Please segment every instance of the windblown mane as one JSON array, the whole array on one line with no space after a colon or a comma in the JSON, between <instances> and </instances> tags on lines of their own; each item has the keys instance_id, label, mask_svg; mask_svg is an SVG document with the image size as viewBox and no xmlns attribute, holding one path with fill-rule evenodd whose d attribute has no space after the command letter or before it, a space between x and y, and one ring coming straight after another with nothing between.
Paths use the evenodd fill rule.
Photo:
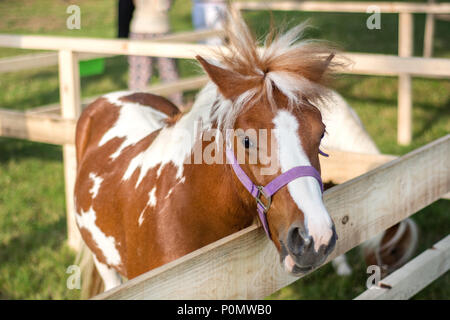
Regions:
<instances>
[{"instance_id":1,"label":"windblown mane","mask_svg":"<svg viewBox=\"0 0 450 320\"><path fill-rule=\"evenodd\" d=\"M212 116L221 128L232 128L237 117L242 112L244 107L250 107L262 99L270 104L274 111L278 108L274 96L274 91L278 90L286 96L290 108L298 107L302 105L316 104L326 98L329 92L324 85L326 84L337 67L343 66L342 62L337 62L334 58L336 49L323 41L313 40L301 40L307 24L303 23L283 33L270 32L262 43L257 41L242 18L238 16L229 14L229 19L224 37L228 40L224 50L216 50L215 55L215 60L210 62L239 75L247 90L234 98L232 102L226 99L219 99L213 107Z\"/></svg>"}]
</instances>

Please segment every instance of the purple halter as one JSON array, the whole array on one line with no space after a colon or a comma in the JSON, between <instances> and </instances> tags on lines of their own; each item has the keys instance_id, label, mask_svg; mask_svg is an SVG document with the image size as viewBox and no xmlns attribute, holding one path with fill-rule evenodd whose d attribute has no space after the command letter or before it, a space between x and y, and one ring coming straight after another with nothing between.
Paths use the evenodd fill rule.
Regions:
<instances>
[{"instance_id":1,"label":"purple halter","mask_svg":"<svg viewBox=\"0 0 450 320\"><path fill-rule=\"evenodd\" d=\"M283 173L275 178L265 186L261 186L255 185L243 170L239 164L232 150L227 148L226 153L227 158L231 165L237 177L255 199L257 204L257 210L259 218L268 237L271 239L271 237L268 225L266 214L270 207L273 193L274 194L281 188L297 178L309 176L314 177L319 183L323 193L323 184L319 173L313 166L297 166ZM261 196L265 198L266 204L261 201ZM329 156L321 151L319 151L323 156Z\"/></svg>"}]
</instances>

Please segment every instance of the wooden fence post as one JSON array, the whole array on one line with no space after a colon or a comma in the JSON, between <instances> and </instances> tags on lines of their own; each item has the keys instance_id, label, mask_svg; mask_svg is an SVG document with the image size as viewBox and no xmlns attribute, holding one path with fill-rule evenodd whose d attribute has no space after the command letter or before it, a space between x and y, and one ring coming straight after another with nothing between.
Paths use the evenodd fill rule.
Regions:
<instances>
[{"instance_id":1,"label":"wooden fence post","mask_svg":"<svg viewBox=\"0 0 450 320\"><path fill-rule=\"evenodd\" d=\"M77 54L69 50L59 50L59 70L61 114L64 119L77 119L81 112L80 91L80 80ZM81 237L79 232L75 223L75 210L73 193L76 175L76 157L74 144L64 144L63 148L65 187L67 219L68 237L68 244L72 249L79 250L81 243Z\"/></svg>"},{"instance_id":2,"label":"wooden fence post","mask_svg":"<svg viewBox=\"0 0 450 320\"><path fill-rule=\"evenodd\" d=\"M411 75L407 74L399 74L398 93L398 101L397 140L399 144L404 145L410 144L412 137L412 84ZM400 57L409 57L413 55L413 15L410 13L399 13L399 34L398 53Z\"/></svg>"},{"instance_id":3,"label":"wooden fence post","mask_svg":"<svg viewBox=\"0 0 450 320\"><path fill-rule=\"evenodd\" d=\"M433 47L434 29L435 19L434 14L427 13L426 18L425 26L424 39L424 43L423 56L428 58L433 56ZM435 0L428 0L429 4L435 3Z\"/></svg>"}]
</instances>

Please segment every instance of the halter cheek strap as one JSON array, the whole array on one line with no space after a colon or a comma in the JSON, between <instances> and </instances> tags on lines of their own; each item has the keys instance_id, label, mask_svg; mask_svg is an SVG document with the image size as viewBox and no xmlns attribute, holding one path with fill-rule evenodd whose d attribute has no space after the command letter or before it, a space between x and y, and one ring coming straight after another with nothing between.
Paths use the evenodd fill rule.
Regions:
<instances>
[{"instance_id":1,"label":"halter cheek strap","mask_svg":"<svg viewBox=\"0 0 450 320\"><path fill-rule=\"evenodd\" d=\"M243 170L239 164L232 150L227 148L226 153L228 161L231 165L237 177L243 185L255 199L257 204L257 210L259 218L268 237L271 239L271 237L268 225L266 214L270 207L272 199L272 195L276 193L281 188L297 178L309 176L314 177L319 183L322 193L323 191L323 184L319 173L313 166L297 166L283 173L275 178L265 186L261 186L255 185ZM263 203L261 196L265 198Z\"/></svg>"},{"instance_id":2,"label":"halter cheek strap","mask_svg":"<svg viewBox=\"0 0 450 320\"><path fill-rule=\"evenodd\" d=\"M329 155L319 149L319 152L322 156L329 157Z\"/></svg>"}]
</instances>

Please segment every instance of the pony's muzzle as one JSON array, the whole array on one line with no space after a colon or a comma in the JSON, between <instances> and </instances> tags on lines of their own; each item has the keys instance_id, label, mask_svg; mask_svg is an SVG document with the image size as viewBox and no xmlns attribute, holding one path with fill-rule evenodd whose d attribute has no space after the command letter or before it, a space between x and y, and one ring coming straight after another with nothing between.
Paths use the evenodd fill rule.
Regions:
<instances>
[{"instance_id":1,"label":"pony's muzzle","mask_svg":"<svg viewBox=\"0 0 450 320\"><path fill-rule=\"evenodd\" d=\"M314 238L307 234L304 229L297 226L292 226L289 230L285 241L281 241L285 247L284 249L285 255L283 263L288 272L295 274L302 274L322 264L335 247L337 236L334 225L332 227L332 235L327 244L323 244L316 250L314 242Z\"/></svg>"}]
</instances>

